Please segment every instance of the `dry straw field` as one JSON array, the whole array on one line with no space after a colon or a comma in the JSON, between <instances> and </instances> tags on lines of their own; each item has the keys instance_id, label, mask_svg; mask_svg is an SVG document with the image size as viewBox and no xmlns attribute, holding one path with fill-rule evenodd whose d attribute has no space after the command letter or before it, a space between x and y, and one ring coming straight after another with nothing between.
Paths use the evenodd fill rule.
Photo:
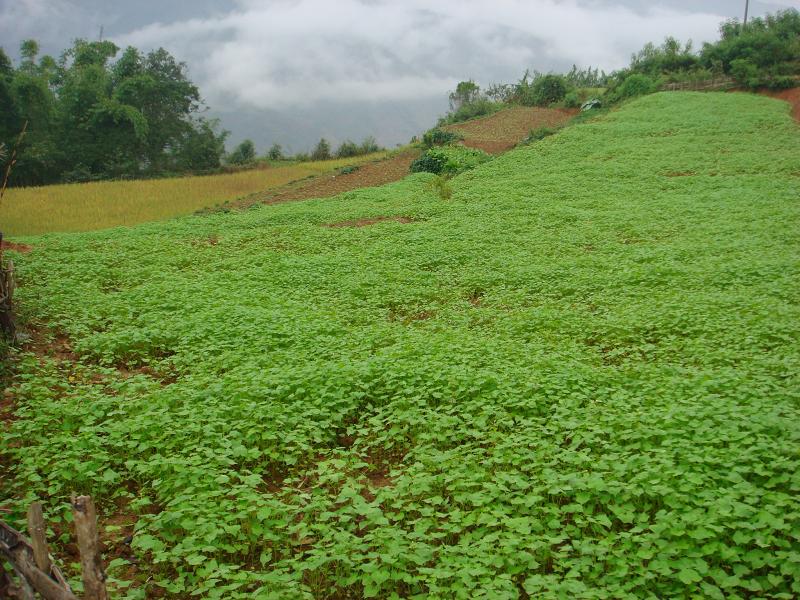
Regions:
<instances>
[{"instance_id":1,"label":"dry straw field","mask_svg":"<svg viewBox=\"0 0 800 600\"><path fill-rule=\"evenodd\" d=\"M199 209L234 200L246 195L279 187L298 180L334 171L342 167L382 158L386 153L382 152L364 156L345 159L310 162L250 170L227 174L148 180L98 182L8 189L0 209L0 229L8 236L38 235L43 233L88 231L119 226L130 226L145 222L161 220L191 213Z\"/></svg>"}]
</instances>

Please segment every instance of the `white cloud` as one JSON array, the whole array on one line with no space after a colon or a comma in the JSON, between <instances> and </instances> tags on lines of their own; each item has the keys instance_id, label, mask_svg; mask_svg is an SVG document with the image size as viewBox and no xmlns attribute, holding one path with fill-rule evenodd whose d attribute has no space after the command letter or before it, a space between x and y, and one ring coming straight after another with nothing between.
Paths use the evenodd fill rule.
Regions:
<instances>
[{"instance_id":1,"label":"white cloud","mask_svg":"<svg viewBox=\"0 0 800 600\"><path fill-rule=\"evenodd\" d=\"M516 79L527 67L543 70L567 68L572 64L599 66L607 70L625 66L631 54L648 41L658 41L669 35L698 42L715 39L721 15L656 8L643 11L597 1L559 0L495 0L491 3L478 0L401 1L369 0L239 0L235 9L218 17L152 24L115 39L121 45L131 44L143 48L163 46L190 65L191 76L213 107L283 108L326 101L384 100L442 96L459 80L471 77L483 83Z\"/></svg>"}]
</instances>

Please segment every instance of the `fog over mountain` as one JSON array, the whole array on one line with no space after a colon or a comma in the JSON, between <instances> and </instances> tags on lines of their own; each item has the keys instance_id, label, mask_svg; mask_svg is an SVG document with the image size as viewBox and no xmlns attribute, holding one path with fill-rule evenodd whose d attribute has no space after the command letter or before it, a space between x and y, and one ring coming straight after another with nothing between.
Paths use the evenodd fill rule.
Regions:
<instances>
[{"instance_id":1,"label":"fog over mountain","mask_svg":"<svg viewBox=\"0 0 800 600\"><path fill-rule=\"evenodd\" d=\"M58 54L76 38L97 39L101 34L121 47L132 45L147 50L162 46L188 65L189 77L199 86L211 116L217 116L231 133L231 145L249 136L261 152L274 141L293 151L306 150L323 135L336 144L349 136L357 141L371 134L386 146L402 143L429 126L447 110L447 93L460 80L471 78L484 85L517 80L527 68L543 71L568 69L572 64L599 67L608 71L621 67L648 41L660 42L667 34L699 44L716 38L719 22L744 14L744 0L678 0L667 2L636 0L494 0L442 0L432 3L421 0L183 0L179 1L27 0L0 0L0 44L15 59L20 41L29 37L39 40L45 53ZM750 1L750 14L755 16L792 6L800 7L800 0Z\"/></svg>"}]
</instances>

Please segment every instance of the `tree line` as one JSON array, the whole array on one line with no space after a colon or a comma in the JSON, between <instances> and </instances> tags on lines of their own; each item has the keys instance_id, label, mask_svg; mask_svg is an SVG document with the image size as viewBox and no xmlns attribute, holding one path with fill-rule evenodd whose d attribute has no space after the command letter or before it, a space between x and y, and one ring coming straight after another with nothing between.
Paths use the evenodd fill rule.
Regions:
<instances>
[{"instance_id":1,"label":"tree line","mask_svg":"<svg viewBox=\"0 0 800 600\"><path fill-rule=\"evenodd\" d=\"M20 64L16 66L0 47L0 148L10 149L19 144L11 185L27 186L66 182L82 182L106 179L141 178L217 171L225 165L245 166L258 161L254 143L247 139L226 155L225 142L228 132L221 128L218 120L202 117L204 107L198 88L187 77L186 66L162 48L146 53L130 46L123 51L112 42L77 40L57 58L41 54L37 41L25 40L20 47ZM346 139L335 151L323 138L312 152L286 156L280 145L274 143L264 158L274 161L342 158L375 152L380 149L374 138L368 137L360 145ZM24 126L26 135L19 139Z\"/></svg>"},{"instance_id":2,"label":"tree line","mask_svg":"<svg viewBox=\"0 0 800 600\"><path fill-rule=\"evenodd\" d=\"M798 86L800 73L800 11L789 9L752 20L746 25L734 18L720 25L720 40L705 44L696 52L691 43L682 44L673 37L667 37L661 45L649 43L632 56L628 67L608 74L595 68L581 69L574 65L569 72L562 74L527 71L519 81L509 84L493 84L483 91L473 80L460 82L450 96L450 112L440 120L439 126L493 113L508 104L576 108L591 97L600 96L607 105L629 97L658 90L665 83L709 80L721 76L730 77L743 87L752 89L761 88L779 89Z\"/></svg>"},{"instance_id":3,"label":"tree line","mask_svg":"<svg viewBox=\"0 0 800 600\"><path fill-rule=\"evenodd\" d=\"M224 153L225 132L220 130L217 121L199 116L202 104L198 89L186 76L186 67L162 48L145 54L132 47L127 47L115 61L121 49L110 41L89 42L79 39L57 59L49 55L39 56L39 45L31 39L22 43L20 64L15 68L6 53L0 48L0 142L11 148L26 122L28 127L19 149L13 182L16 186L113 178L155 176L173 173L205 171L219 167Z\"/></svg>"}]
</instances>

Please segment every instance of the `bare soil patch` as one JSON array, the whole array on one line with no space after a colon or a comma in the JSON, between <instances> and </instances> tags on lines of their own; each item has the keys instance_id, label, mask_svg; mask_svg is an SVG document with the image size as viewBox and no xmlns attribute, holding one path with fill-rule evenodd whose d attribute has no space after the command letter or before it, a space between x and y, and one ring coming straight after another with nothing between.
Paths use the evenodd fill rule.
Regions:
<instances>
[{"instance_id":1,"label":"bare soil patch","mask_svg":"<svg viewBox=\"0 0 800 600\"><path fill-rule=\"evenodd\" d=\"M482 150L491 154L499 154L514 147L527 137L530 131L542 127L558 127L563 125L578 113L579 109L556 109L518 106L506 109L485 117L444 127L447 130L457 132L464 136L464 145Z\"/></svg>"},{"instance_id":2,"label":"bare soil patch","mask_svg":"<svg viewBox=\"0 0 800 600\"><path fill-rule=\"evenodd\" d=\"M418 149L409 149L390 157L363 164L353 171L348 173L335 172L305 179L280 187L249 195L229 205L230 208L245 208L257 204L273 204L317 198L325 198L361 188L375 187L403 179L408 175L411 163L420 154Z\"/></svg>"},{"instance_id":3,"label":"bare soil patch","mask_svg":"<svg viewBox=\"0 0 800 600\"><path fill-rule=\"evenodd\" d=\"M770 97L786 101L792 106L791 114L796 121L800 122L800 87L796 87L794 88L777 91L762 91L761 93Z\"/></svg>"},{"instance_id":4,"label":"bare soil patch","mask_svg":"<svg viewBox=\"0 0 800 600\"><path fill-rule=\"evenodd\" d=\"M30 245L12 242L4 240L2 242L2 250L10 250L22 253L27 253L34 249Z\"/></svg>"},{"instance_id":5,"label":"bare soil patch","mask_svg":"<svg viewBox=\"0 0 800 600\"><path fill-rule=\"evenodd\" d=\"M380 216L382 217L366 218L355 220L351 220L322 225L329 228L341 228L345 227L349 228L358 227L363 227L386 221L393 221L405 224L414 222L414 220L408 217L402 216Z\"/></svg>"}]
</instances>

